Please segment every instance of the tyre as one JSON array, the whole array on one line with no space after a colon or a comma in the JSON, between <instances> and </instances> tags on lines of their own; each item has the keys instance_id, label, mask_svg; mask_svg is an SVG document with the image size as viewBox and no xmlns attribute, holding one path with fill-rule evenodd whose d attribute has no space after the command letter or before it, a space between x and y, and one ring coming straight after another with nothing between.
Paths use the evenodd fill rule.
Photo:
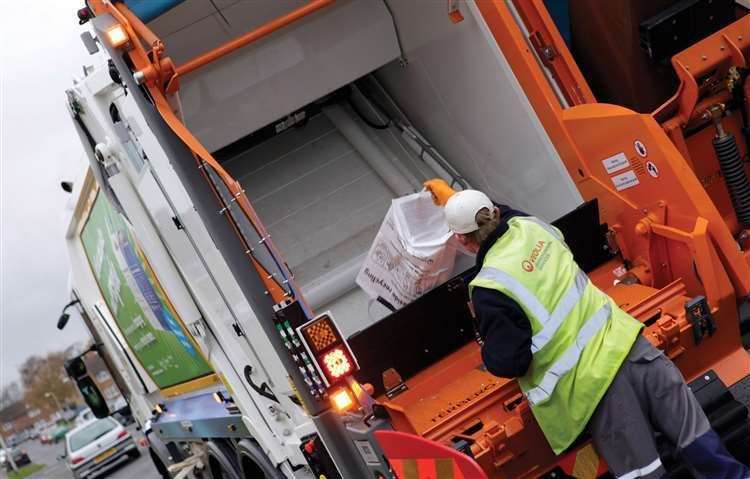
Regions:
<instances>
[{"instance_id":1,"label":"tyre","mask_svg":"<svg viewBox=\"0 0 750 479\"><path fill-rule=\"evenodd\" d=\"M149 454L156 469L162 479L171 479L171 476L167 468L159 457L154 451L154 450L149 447Z\"/></svg>"},{"instance_id":2,"label":"tyre","mask_svg":"<svg viewBox=\"0 0 750 479\"><path fill-rule=\"evenodd\" d=\"M236 454L232 447L221 441L208 441L206 444L207 448L208 462L206 470L208 478L215 479L242 479L241 473L237 461Z\"/></svg>"},{"instance_id":3,"label":"tyre","mask_svg":"<svg viewBox=\"0 0 750 479\"><path fill-rule=\"evenodd\" d=\"M278 469L273 465L259 445L255 441L249 440L241 440L237 446L238 463L242 472L242 479L283 479L284 477Z\"/></svg>"},{"instance_id":4,"label":"tyre","mask_svg":"<svg viewBox=\"0 0 750 479\"><path fill-rule=\"evenodd\" d=\"M136 448L137 449L128 452L128 457L129 455L130 459L136 459L140 457L141 457L141 451Z\"/></svg>"}]
</instances>

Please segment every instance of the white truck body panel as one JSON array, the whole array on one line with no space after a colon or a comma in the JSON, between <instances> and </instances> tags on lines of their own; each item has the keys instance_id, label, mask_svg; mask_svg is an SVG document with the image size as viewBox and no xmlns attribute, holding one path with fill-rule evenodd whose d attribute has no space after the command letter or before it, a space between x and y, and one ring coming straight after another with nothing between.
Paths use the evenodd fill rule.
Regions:
<instances>
[{"instance_id":1,"label":"white truck body panel","mask_svg":"<svg viewBox=\"0 0 750 479\"><path fill-rule=\"evenodd\" d=\"M89 317L96 330L97 335L102 341L117 369L128 385L130 391L122 391L127 395L132 412L141 425L151 416L152 407L146 399L147 394L158 389L141 365L136 362L137 372L133 370L127 359L127 355L132 355L123 336L117 327L101 295L99 287L95 281L82 245L78 238L82 225L76 215L78 211L73 209L66 211L66 217L69 227L65 237L71 266L71 277L73 281L73 290L81 302L81 306ZM79 175L79 180L74 183L76 190L72 193L78 197L86 180L86 175ZM145 388L137 377L136 372L144 380ZM90 177L87 181L94 181Z\"/></svg>"},{"instance_id":2,"label":"white truck body panel","mask_svg":"<svg viewBox=\"0 0 750 479\"><path fill-rule=\"evenodd\" d=\"M308 432L310 422L287 397L291 392L283 367L274 363L278 358L259 329L247 302L237 292L234 305L225 300L237 289L233 279L196 214L183 187L175 177L167 159L129 94L123 96L118 89L101 88L97 85L98 94L87 96L86 109L87 123L103 137L118 138L107 117L110 103L115 102L125 122L132 125L138 142L149 160L140 171L134 170L130 151L117 141L110 141L110 151L121 171L109 179L109 183L130 218L145 254L159 277L173 304L189 327L201 317L193 297L214 310L203 310L203 316L214 335L194 336L200 345L203 353L232 387L234 400L240 405L248 428L272 459L279 463L290 458L301 464L300 440L295 431ZM252 365L256 383L268 382L282 402L282 415L269 410L270 401L249 389L241 375L246 364ZM83 256L70 259L82 269L74 272L74 283L90 281L96 287L77 236L70 237ZM184 233L177 230L171 216L178 216L195 243L191 244ZM231 325L238 317L246 336L238 337ZM158 177L170 196L171 206L153 178ZM100 296L93 296L84 300L88 304L104 304ZM77 90L83 95L87 94L87 78L83 78ZM182 276L192 278L188 286L180 277L178 271L183 264ZM157 392L151 400L156 403L160 398ZM267 372L275 374L275 378L266 377ZM142 376L149 377L140 366ZM98 82L102 77L91 75ZM107 69L105 63L98 68ZM140 188L136 195L135 184Z\"/></svg>"},{"instance_id":3,"label":"white truck body panel","mask_svg":"<svg viewBox=\"0 0 750 479\"><path fill-rule=\"evenodd\" d=\"M406 69L393 62L375 74L411 121L476 188L484 190L495 200L551 221L570 211L582 203L581 197L506 60L472 1L461 4L464 20L456 25L451 22L440 2L399 1L392 4L402 37L409 65Z\"/></svg>"}]
</instances>

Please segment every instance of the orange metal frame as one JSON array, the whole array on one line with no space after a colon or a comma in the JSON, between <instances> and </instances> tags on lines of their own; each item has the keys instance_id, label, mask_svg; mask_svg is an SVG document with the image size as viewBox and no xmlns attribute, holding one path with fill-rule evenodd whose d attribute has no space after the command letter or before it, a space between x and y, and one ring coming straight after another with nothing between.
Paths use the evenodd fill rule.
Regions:
<instances>
[{"instance_id":1,"label":"orange metal frame","mask_svg":"<svg viewBox=\"0 0 750 479\"><path fill-rule=\"evenodd\" d=\"M736 301L750 294L750 263L736 245L732 223L728 223L693 171L687 144L693 140L684 138L679 127L696 120L703 106L699 93L708 94L705 76L718 68L717 77L730 66L746 62L727 37L750 39L749 22L742 25L745 34L731 30L715 36L724 40L724 48L715 43L716 60L704 59L703 42L675 57L683 67L683 85L670 104L654 115L661 119L678 111L684 122L663 128L652 115L642 115L618 106L594 103L593 96L581 101L571 94L586 84L539 0L516 0L512 2L531 38L527 38L504 0L477 0L477 7L584 199L598 198L602 220L610 225L630 272L643 284L612 287L619 264L613 261L591 274L592 280L626 310L646 324L644 335L672 358L689 381L712 368L728 386L750 374L750 356L741 345ZM530 469L519 471L527 451L545 441L523 436L534 432L522 403L495 430L475 440L481 449L475 452L487 471L494 471L493 477L533 477L549 469L554 462L546 462L545 447L533 451L541 459ZM684 309L685 300L698 295L706 295L719 330L696 346ZM560 53L554 60L561 62L552 71L559 90L565 92L570 108L561 107L555 91L534 54L540 37ZM609 174L601 161L622 152L631 166ZM618 190L614 177L631 170L638 183ZM513 400L514 388L500 386L496 392L502 404ZM548 458L564 468L570 466L570 457L584 453L579 448L563 458ZM408 407L396 405L404 421L413 421ZM647 147L641 155L635 147L636 139ZM656 176L648 174L649 163L657 166ZM454 432L467 424L453 425ZM707 99L706 106L716 99Z\"/></svg>"},{"instance_id":2,"label":"orange metal frame","mask_svg":"<svg viewBox=\"0 0 750 479\"><path fill-rule=\"evenodd\" d=\"M553 77L559 86L567 102L571 105L576 105L596 102L594 95L569 51L566 47L563 39L544 5L543 0L525 0L512 2L529 32L529 40L543 64L549 69Z\"/></svg>"},{"instance_id":3,"label":"orange metal frame","mask_svg":"<svg viewBox=\"0 0 750 479\"><path fill-rule=\"evenodd\" d=\"M738 140L743 138L740 109L750 112L750 106L747 94L750 90L750 80L746 79L743 84L739 84L738 78L728 79L731 68L745 68L750 58L750 17L746 16L672 57L672 65L680 81L677 93L653 113L699 177L733 233L739 233L741 229L733 212L727 189L723 181L715 181L714 175L720 177L720 169L710 143L713 128L704 128L711 123L706 111L709 106L716 104L724 104L733 99L727 84L737 82L734 88L742 88L746 94L744 105L737 105L738 109L730 112L723 121L725 129L733 133ZM742 154L746 153L745 141L737 141ZM694 131L689 139L684 136L687 129ZM745 255L750 262L750 251Z\"/></svg>"},{"instance_id":4,"label":"orange metal frame","mask_svg":"<svg viewBox=\"0 0 750 479\"><path fill-rule=\"evenodd\" d=\"M479 0L478 6L496 41L515 73L571 176L586 199L598 198L602 207L603 219L618 232L619 241L631 261L647 260L656 254L650 250L653 236L659 237L649 225L662 221L667 225L682 222L678 227L693 229L688 219L706 218L713 247L721 258L720 269L724 269L729 276L734 290L725 292L742 298L750 293L750 267L738 251L732 233L682 156L650 115L641 115L617 106L593 103L584 104L565 109L560 106L553 89L542 72L512 14L504 2L497 0ZM600 161L619 152L624 153L638 173L643 163L649 161L659 165L660 179L639 178L640 184L636 187L618 191ZM514 4L518 10L542 8L533 0L516 0ZM634 140L639 140L649 148L645 158L639 158L634 149ZM555 48L561 52L567 47L560 41ZM581 77L576 77L576 83L585 82ZM669 214L658 212L669 209ZM570 57L560 56L565 61ZM666 263L677 262L671 259Z\"/></svg>"}]
</instances>

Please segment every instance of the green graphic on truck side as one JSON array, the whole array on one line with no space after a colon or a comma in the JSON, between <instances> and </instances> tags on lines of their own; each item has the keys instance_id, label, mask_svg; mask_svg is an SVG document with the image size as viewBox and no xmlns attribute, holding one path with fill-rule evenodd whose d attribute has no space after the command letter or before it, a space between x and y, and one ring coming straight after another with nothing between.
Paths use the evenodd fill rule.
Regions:
<instances>
[{"instance_id":1,"label":"green graphic on truck side","mask_svg":"<svg viewBox=\"0 0 750 479\"><path fill-rule=\"evenodd\" d=\"M213 373L211 369L189 338L176 313L137 242L129 225L112 206L105 195L101 193L97 196L81 234L83 246L98 285L119 329L137 358L159 388L165 388L186 382Z\"/></svg>"}]
</instances>

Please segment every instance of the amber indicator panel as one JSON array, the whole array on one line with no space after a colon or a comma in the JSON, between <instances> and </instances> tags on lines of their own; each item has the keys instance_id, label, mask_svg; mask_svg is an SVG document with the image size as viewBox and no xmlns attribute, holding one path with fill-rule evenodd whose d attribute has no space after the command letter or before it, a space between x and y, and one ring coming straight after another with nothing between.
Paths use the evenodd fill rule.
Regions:
<instances>
[{"instance_id":1,"label":"amber indicator panel","mask_svg":"<svg viewBox=\"0 0 750 479\"><path fill-rule=\"evenodd\" d=\"M330 385L339 383L359 369L350 349L346 343L332 319L328 314L324 314L298 328L300 335L305 343L316 366L322 373Z\"/></svg>"}]
</instances>

